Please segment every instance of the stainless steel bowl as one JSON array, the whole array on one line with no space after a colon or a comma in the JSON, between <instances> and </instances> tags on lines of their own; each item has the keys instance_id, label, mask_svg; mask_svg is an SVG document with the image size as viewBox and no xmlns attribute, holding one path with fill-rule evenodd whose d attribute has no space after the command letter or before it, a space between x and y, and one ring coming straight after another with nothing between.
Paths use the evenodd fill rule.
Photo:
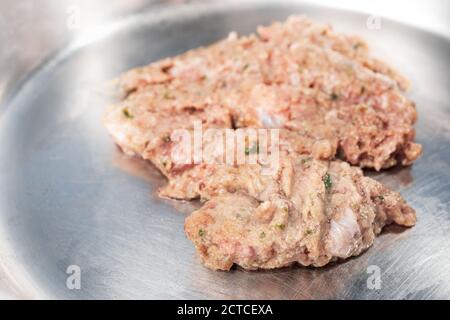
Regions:
<instances>
[{"instance_id":1,"label":"stainless steel bowl","mask_svg":"<svg viewBox=\"0 0 450 320\"><path fill-rule=\"evenodd\" d=\"M365 12L347 11L327 6L328 1L320 1L324 7L297 1L195 1L185 4L174 1L41 1L1 2L0 51L0 261L0 297L39 298L228 298L296 299L450 298L450 84L448 58L450 54L448 2L430 1L423 12L436 12L429 26L424 19L411 19L404 24L381 17L378 25L378 14L369 18L370 6ZM361 35L371 44L376 54L394 65L411 79L413 86L410 96L418 104L417 140L424 145L424 156L411 167L368 174L401 192L417 212L419 221L413 229L388 228L367 252L356 258L319 269L296 267L264 272L245 272L238 269L228 273L210 271L201 265L183 231L183 220L194 204L163 201L155 197L155 188L163 182L160 175L145 162L128 158L117 150L101 123L101 114L112 96L107 81L128 69L217 40L233 30L246 34L252 32L257 25L285 19L289 14L306 14L315 20L332 23L336 29ZM373 270L380 270L381 288L371 285Z\"/></svg>"}]
</instances>

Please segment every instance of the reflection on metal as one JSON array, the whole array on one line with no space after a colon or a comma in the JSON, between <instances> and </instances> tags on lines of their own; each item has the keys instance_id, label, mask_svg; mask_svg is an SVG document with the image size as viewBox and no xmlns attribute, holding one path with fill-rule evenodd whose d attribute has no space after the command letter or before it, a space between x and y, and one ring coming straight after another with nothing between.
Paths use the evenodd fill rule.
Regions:
<instances>
[{"instance_id":1,"label":"reflection on metal","mask_svg":"<svg viewBox=\"0 0 450 320\"><path fill-rule=\"evenodd\" d=\"M140 0L128 1L108 1L108 6L98 1L99 24L83 31L84 11L80 11L81 27L75 31L66 29L66 6L72 2L51 1L51 12L43 12L43 6L33 7L33 17L23 15L11 36L0 32L0 41L7 39L11 46L0 52L0 92L10 98L3 101L0 124L0 291L9 291L10 297L113 298L263 298L267 299L360 298L450 298L450 127L448 62L450 43L445 37L382 19L382 29L374 31L366 27L367 15L285 1L237 2L232 5L222 3L159 7ZM414 166L369 174L402 193L418 213L418 224L409 230L390 226L367 252L356 258L320 269L295 267L263 272L244 272L238 269L229 273L209 271L198 262L193 247L183 233L183 220L195 204L172 202L156 199L155 190L164 180L151 166L119 154L101 123L102 110L111 100L105 83L127 69L215 41L233 30L243 33L252 33L257 25L283 19L293 13L304 13L317 20L331 23L339 30L356 33L366 38L380 57L397 66L414 83L410 96L417 104L418 113L417 138L425 147L425 154ZM66 284L70 264L81 269L80 290L69 290ZM50 57L45 65L31 76L30 71L41 63L45 57ZM8 12L1 1L0 10L2 16ZM60 55L48 55L61 48ZM123 19L109 21L121 14ZM71 38L79 40L66 46ZM18 79L28 79L18 86Z\"/></svg>"}]
</instances>

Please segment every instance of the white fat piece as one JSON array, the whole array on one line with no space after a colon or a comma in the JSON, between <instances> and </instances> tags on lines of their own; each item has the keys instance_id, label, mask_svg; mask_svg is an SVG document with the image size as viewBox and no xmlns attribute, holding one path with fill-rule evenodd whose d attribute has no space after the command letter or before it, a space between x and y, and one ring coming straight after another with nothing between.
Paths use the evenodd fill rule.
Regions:
<instances>
[{"instance_id":1,"label":"white fat piece","mask_svg":"<svg viewBox=\"0 0 450 320\"><path fill-rule=\"evenodd\" d=\"M338 220L331 220L328 243L330 253L334 256L341 258L346 258L350 256L352 251L355 244L354 238L360 234L360 230L355 213L353 211L351 208L346 208Z\"/></svg>"}]
</instances>

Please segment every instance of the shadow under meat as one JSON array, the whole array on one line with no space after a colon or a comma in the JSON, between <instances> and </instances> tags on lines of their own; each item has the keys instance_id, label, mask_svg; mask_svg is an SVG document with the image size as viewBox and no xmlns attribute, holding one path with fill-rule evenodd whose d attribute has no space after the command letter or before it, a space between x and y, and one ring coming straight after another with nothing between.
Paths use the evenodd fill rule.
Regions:
<instances>
[{"instance_id":1,"label":"shadow under meat","mask_svg":"<svg viewBox=\"0 0 450 320\"><path fill-rule=\"evenodd\" d=\"M128 174L143 180L149 183L153 191L151 194L152 198L170 205L181 213L188 215L201 207L201 202L197 200L188 201L163 198L159 197L157 191L167 183L167 179L163 175L151 162L137 156L130 156L123 153L120 147L116 146L112 161L114 165Z\"/></svg>"},{"instance_id":2,"label":"shadow under meat","mask_svg":"<svg viewBox=\"0 0 450 320\"><path fill-rule=\"evenodd\" d=\"M403 166L396 166L388 169L383 169L382 171L368 170L364 170L364 175L368 177L372 178L384 184L390 188L394 190L399 190L408 186L412 184L414 180L412 173L412 166L401 167Z\"/></svg>"}]
</instances>

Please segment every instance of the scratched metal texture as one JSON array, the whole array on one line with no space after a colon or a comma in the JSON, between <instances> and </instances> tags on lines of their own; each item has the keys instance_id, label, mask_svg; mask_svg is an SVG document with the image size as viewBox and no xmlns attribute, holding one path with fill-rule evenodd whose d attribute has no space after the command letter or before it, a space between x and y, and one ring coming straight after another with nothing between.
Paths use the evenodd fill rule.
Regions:
<instances>
[{"instance_id":1,"label":"scratched metal texture","mask_svg":"<svg viewBox=\"0 0 450 320\"><path fill-rule=\"evenodd\" d=\"M450 298L450 83L449 73L450 42L448 37L381 18L381 29L368 29L366 14L285 1L265 1L254 3L197 2L182 6L175 4L158 8L144 6L132 15L126 10L106 28L86 33L67 42L68 36L53 30L52 41L42 43L43 33L30 28L22 45L31 44L29 57L17 64L27 76L18 87L4 81L0 117L0 282L14 297L37 298L125 298L210 299L214 298L287 299L421 299ZM399 191L417 211L418 224L409 230L390 226L376 240L373 246L361 256L320 269L296 267L260 272L247 272L237 269L230 272L216 272L206 269L199 263L192 245L183 233L183 220L194 204L161 200L155 196L155 189L164 182L160 174L145 162L125 157L115 146L100 122L104 108L111 100L111 88L104 82L128 69L220 39L234 30L247 35L258 25L284 19L291 14L305 14L318 21L331 23L336 29L361 35L368 41L376 54L401 70L413 83L409 96L418 104L417 140L424 145L424 155L412 167L367 173ZM81 290L69 290L66 285L68 265L78 265L81 270ZM373 290L367 287L368 266L377 266L381 272L381 288ZM11 63L2 63L2 77L13 68L14 54L2 57ZM50 56L45 49L61 49Z\"/></svg>"}]
</instances>

